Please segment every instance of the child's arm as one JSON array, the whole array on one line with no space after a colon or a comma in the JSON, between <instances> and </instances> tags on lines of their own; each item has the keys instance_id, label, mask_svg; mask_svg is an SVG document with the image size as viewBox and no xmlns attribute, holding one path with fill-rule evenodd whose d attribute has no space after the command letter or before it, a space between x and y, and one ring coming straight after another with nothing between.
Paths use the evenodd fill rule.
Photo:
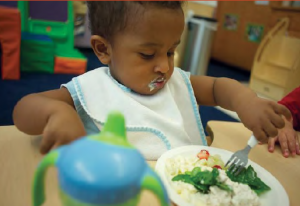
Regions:
<instances>
[{"instance_id":1,"label":"child's arm","mask_svg":"<svg viewBox=\"0 0 300 206\"><path fill-rule=\"evenodd\" d=\"M14 123L18 129L28 134L34 135L38 135L42 134L43 136L40 149L42 153L46 153L53 147L68 143L75 139L85 135L86 134L82 123L74 108L73 101L69 93L65 87L60 89L36 94L31 94L22 98L17 104L14 109L13 116Z\"/></svg>"},{"instance_id":2,"label":"child's arm","mask_svg":"<svg viewBox=\"0 0 300 206\"><path fill-rule=\"evenodd\" d=\"M219 105L224 108L230 110L237 112L242 122L248 129L252 130L257 139L263 142L267 142L267 138L276 136L278 133L278 128L284 127L284 121L281 116L282 115L286 116L287 120L291 118L291 114L287 108L272 101L265 100L257 97L255 93L235 80L224 78L214 78L206 76L192 76L190 78L198 104L203 105Z\"/></svg>"}]
</instances>

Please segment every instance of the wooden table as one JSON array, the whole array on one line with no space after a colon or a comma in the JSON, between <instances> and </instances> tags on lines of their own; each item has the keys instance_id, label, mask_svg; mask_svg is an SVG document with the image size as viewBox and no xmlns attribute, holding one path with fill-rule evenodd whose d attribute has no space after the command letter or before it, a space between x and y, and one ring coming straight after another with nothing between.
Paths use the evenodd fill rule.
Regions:
<instances>
[{"instance_id":1,"label":"wooden table","mask_svg":"<svg viewBox=\"0 0 300 206\"><path fill-rule=\"evenodd\" d=\"M0 206L31 206L31 190L33 174L38 163L42 157L38 151L40 137L29 136L19 131L13 126L2 126L0 129ZM250 154L250 159L262 166L274 175L283 185L290 197L291 206L295 206L299 205L300 197L297 186L300 184L300 157L286 159L281 156L280 150L276 150L274 154L267 153L266 146L258 145ZM221 148L232 151L242 148L246 143L251 133L239 123L219 122L208 122L208 129L214 132L210 132L214 139L212 146ZM52 168L47 172L46 183L46 203L42 206L61 206L58 196L57 187L56 169ZM140 204L142 206L158 206L159 204L154 195L148 192L143 192ZM156 162L149 162L150 166L154 166Z\"/></svg>"}]
</instances>

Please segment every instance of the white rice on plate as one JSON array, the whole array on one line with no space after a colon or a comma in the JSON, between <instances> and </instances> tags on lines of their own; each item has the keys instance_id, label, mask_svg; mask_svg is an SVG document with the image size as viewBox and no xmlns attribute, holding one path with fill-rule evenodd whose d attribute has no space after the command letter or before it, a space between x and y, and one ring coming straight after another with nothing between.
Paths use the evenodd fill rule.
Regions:
<instances>
[{"instance_id":1,"label":"white rice on plate","mask_svg":"<svg viewBox=\"0 0 300 206\"><path fill-rule=\"evenodd\" d=\"M232 192L225 191L216 186L210 186L210 191L208 194L204 194L198 191L193 185L180 181L172 181L173 177L179 174L183 174L188 171L192 171L196 167L201 167L202 172L205 170L212 171L213 164L209 158L208 160L204 159L200 160L198 157L190 156L187 157L178 155L177 157L167 159L165 167L166 175L169 179L171 185L178 194L187 202L195 206L260 206L259 198L255 192L247 185L231 181L224 170L219 169L219 175L217 178L218 181L224 183L232 188ZM214 154L214 158L221 160L220 156Z\"/></svg>"}]
</instances>

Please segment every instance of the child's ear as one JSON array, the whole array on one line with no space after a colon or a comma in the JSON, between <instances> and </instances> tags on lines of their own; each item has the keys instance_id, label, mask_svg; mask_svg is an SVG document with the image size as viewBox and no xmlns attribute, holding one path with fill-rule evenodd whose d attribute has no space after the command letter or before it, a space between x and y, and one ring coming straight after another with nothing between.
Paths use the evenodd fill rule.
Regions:
<instances>
[{"instance_id":1,"label":"child's ear","mask_svg":"<svg viewBox=\"0 0 300 206\"><path fill-rule=\"evenodd\" d=\"M107 40L100 36L96 35L92 35L91 38L91 45L94 51L94 52L98 58L103 64L107 65L109 64L111 60L111 55L110 57L111 52L110 51L111 47Z\"/></svg>"}]
</instances>

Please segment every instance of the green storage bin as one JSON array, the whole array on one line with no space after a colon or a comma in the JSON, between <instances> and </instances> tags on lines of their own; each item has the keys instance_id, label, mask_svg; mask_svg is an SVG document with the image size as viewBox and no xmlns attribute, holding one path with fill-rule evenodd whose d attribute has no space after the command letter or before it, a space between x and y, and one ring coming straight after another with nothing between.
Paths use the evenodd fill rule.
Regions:
<instances>
[{"instance_id":1,"label":"green storage bin","mask_svg":"<svg viewBox=\"0 0 300 206\"><path fill-rule=\"evenodd\" d=\"M55 50L55 46L53 41L48 41L26 40L22 40L21 43L21 71L28 72L37 72L54 73L54 64Z\"/></svg>"}]
</instances>

